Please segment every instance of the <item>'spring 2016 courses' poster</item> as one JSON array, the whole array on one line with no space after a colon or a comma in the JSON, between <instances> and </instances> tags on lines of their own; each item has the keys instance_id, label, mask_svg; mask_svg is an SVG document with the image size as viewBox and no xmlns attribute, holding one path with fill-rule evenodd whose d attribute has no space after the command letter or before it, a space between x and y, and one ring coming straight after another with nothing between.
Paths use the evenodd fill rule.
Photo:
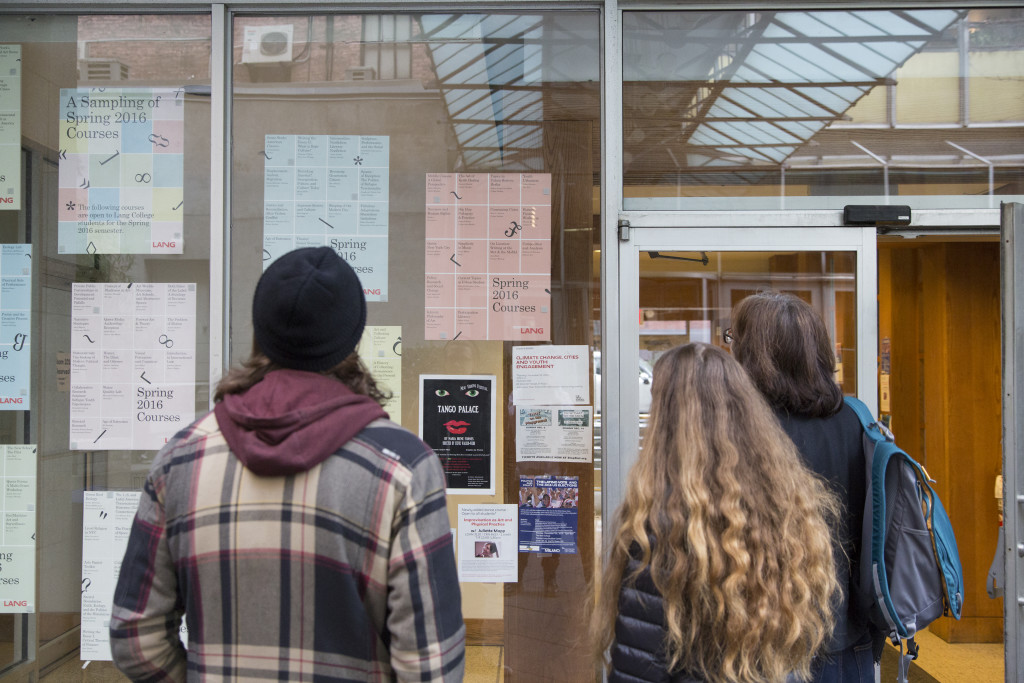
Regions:
<instances>
[{"instance_id":1,"label":"'spring 2016 courses' poster","mask_svg":"<svg viewBox=\"0 0 1024 683\"><path fill-rule=\"evenodd\" d=\"M31 347L29 335L31 330L32 245L26 244L2 244L0 248L0 410L28 410L30 397Z\"/></svg>"},{"instance_id":2,"label":"'spring 2016 courses' poster","mask_svg":"<svg viewBox=\"0 0 1024 683\"><path fill-rule=\"evenodd\" d=\"M425 238L425 340L520 340L541 341L550 340L551 220L551 174L542 173L495 173L453 174L434 173L426 175Z\"/></svg>"},{"instance_id":3,"label":"'spring 2016 courses' poster","mask_svg":"<svg viewBox=\"0 0 1024 683\"><path fill-rule=\"evenodd\" d=\"M0 210L20 210L21 206L21 71L21 45L13 44L1 44L0 49Z\"/></svg>"},{"instance_id":4,"label":"'spring 2016 courses' poster","mask_svg":"<svg viewBox=\"0 0 1024 683\"><path fill-rule=\"evenodd\" d=\"M72 288L70 432L70 450L159 449L170 437L195 419L196 307L196 287L194 283L74 283Z\"/></svg>"},{"instance_id":5,"label":"'spring 2016 courses' poster","mask_svg":"<svg viewBox=\"0 0 1024 683\"><path fill-rule=\"evenodd\" d=\"M368 301L388 301L389 140L387 136L331 135L266 135L264 145L264 269L284 253L302 247L330 246L351 265L358 275Z\"/></svg>"},{"instance_id":6,"label":"'spring 2016 courses' poster","mask_svg":"<svg viewBox=\"0 0 1024 683\"><path fill-rule=\"evenodd\" d=\"M183 191L184 111L184 90L180 88L82 88L60 90L58 222L58 254L183 254L183 216L185 211Z\"/></svg>"},{"instance_id":7,"label":"'spring 2016 courses' poster","mask_svg":"<svg viewBox=\"0 0 1024 683\"><path fill-rule=\"evenodd\" d=\"M438 455L444 468L448 494L495 494L495 375L440 376L432 375L420 375L420 436Z\"/></svg>"},{"instance_id":8,"label":"'spring 2016 courses' poster","mask_svg":"<svg viewBox=\"0 0 1024 683\"><path fill-rule=\"evenodd\" d=\"M140 493L135 491L85 491L83 499L81 623L80 659L84 661L108 661L112 659L109 638L109 626L114 593L134 517L138 507Z\"/></svg>"},{"instance_id":9,"label":"'spring 2016 courses' poster","mask_svg":"<svg viewBox=\"0 0 1024 683\"><path fill-rule=\"evenodd\" d=\"M35 613L36 541L37 449L36 445L0 445L0 599L0 613Z\"/></svg>"}]
</instances>

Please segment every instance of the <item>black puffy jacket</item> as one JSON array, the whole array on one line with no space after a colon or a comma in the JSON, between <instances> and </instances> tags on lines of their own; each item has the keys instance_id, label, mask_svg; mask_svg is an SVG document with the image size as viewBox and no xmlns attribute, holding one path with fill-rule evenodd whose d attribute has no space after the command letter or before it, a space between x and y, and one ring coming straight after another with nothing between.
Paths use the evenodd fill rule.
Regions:
<instances>
[{"instance_id":1,"label":"black puffy jacket","mask_svg":"<svg viewBox=\"0 0 1024 683\"><path fill-rule=\"evenodd\" d=\"M663 599L654 584L648 569L645 568L632 585L623 583L618 602L618 615L615 626L615 639L610 649L612 666L608 674L608 682L613 683L700 683L700 680L682 673L671 674L667 669L664 652L664 644L666 633ZM627 577L641 566L635 558L631 558L626 571Z\"/></svg>"}]
</instances>

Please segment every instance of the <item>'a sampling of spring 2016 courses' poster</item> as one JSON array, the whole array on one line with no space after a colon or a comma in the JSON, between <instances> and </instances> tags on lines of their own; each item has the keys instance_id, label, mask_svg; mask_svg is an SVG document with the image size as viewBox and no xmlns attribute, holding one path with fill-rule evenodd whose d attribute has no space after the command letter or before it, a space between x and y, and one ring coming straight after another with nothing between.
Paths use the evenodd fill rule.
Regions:
<instances>
[{"instance_id":1,"label":"'a sampling of spring 2016 courses' poster","mask_svg":"<svg viewBox=\"0 0 1024 683\"><path fill-rule=\"evenodd\" d=\"M420 437L437 453L445 470L447 493L452 494L495 494L495 392L496 378L492 375L420 375Z\"/></svg>"}]
</instances>

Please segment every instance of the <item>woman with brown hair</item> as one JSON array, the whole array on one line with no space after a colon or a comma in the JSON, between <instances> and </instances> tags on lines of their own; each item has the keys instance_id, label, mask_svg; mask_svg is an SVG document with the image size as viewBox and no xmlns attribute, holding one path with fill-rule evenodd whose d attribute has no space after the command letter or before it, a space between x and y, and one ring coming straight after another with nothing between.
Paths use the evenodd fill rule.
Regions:
<instances>
[{"instance_id":1,"label":"woman with brown hair","mask_svg":"<svg viewBox=\"0 0 1024 683\"><path fill-rule=\"evenodd\" d=\"M731 347L734 355L774 410L783 429L794 442L806 466L826 480L831 491L839 498L843 512L833 533L837 574L841 592L836 612L836 629L822 656L812 665L813 681L845 681L873 683L875 663L880 656L884 637L869 625L865 611L859 604L855 579L859 574L862 524L866 486L866 473L861 441L862 428L855 412L844 404L842 390L835 381L835 350L822 318L808 303L793 295L767 291L747 297L738 304L732 314Z\"/></svg>"},{"instance_id":2,"label":"woman with brown hair","mask_svg":"<svg viewBox=\"0 0 1024 683\"><path fill-rule=\"evenodd\" d=\"M638 460L632 470L615 521L592 622L595 648L602 662L609 651L608 681L703 681L709 683L783 682L792 674L807 677L812 657L832 631L831 601L837 589L828 522L836 515L836 503L819 480L801 464L797 451L744 371L728 353L710 344L692 343L669 350L655 363L650 421Z\"/></svg>"}]
</instances>

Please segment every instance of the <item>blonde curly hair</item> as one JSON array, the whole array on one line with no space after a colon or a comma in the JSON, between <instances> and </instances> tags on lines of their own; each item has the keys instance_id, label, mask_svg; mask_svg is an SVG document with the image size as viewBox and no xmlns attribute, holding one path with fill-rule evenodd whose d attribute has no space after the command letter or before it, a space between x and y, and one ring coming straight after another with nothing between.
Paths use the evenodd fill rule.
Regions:
<instances>
[{"instance_id":1,"label":"blonde curly hair","mask_svg":"<svg viewBox=\"0 0 1024 683\"><path fill-rule=\"evenodd\" d=\"M830 530L838 515L838 503L816 476L803 466L796 449L741 366L729 354L713 345L693 343L671 349L657 361L654 372L652 412L640 456L631 471L622 502L617 512L607 561L595 600L592 636L597 658L607 667L605 653L613 642L620 590L647 570L664 600L666 637L663 647L669 672L683 671L711 683L783 682L791 672L807 679L813 656L828 639L834 626L833 601L838 592ZM626 575L631 553L642 569Z\"/></svg>"}]
</instances>

